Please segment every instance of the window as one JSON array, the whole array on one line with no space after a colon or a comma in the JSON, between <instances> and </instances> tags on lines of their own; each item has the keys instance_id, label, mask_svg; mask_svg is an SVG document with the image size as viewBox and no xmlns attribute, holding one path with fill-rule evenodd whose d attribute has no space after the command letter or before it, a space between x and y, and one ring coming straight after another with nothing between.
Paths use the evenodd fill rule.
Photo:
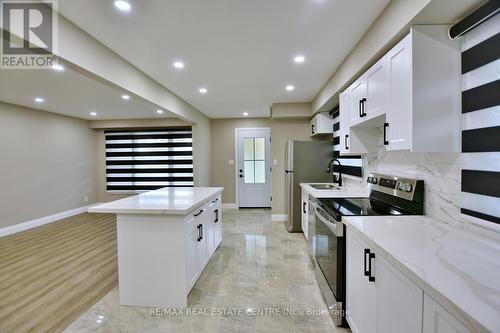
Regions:
<instances>
[{"instance_id":1,"label":"window","mask_svg":"<svg viewBox=\"0 0 500 333\"><path fill-rule=\"evenodd\" d=\"M160 128L158 129L126 130L113 130L105 131L107 192L138 192L157 189L164 187L193 187L193 179L192 132L191 127Z\"/></svg>"},{"instance_id":2,"label":"window","mask_svg":"<svg viewBox=\"0 0 500 333\"><path fill-rule=\"evenodd\" d=\"M261 137L257 137L253 138L249 137L250 138L244 138L244 182L248 184L255 183L265 183L265 139Z\"/></svg>"}]
</instances>

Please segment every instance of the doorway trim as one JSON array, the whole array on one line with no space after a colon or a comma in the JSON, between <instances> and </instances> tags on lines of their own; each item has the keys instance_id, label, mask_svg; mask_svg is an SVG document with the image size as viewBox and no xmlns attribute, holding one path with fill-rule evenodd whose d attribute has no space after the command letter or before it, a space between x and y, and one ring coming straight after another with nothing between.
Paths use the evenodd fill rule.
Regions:
<instances>
[{"instance_id":1,"label":"doorway trim","mask_svg":"<svg viewBox=\"0 0 500 333\"><path fill-rule=\"evenodd\" d=\"M239 165L238 152L239 154L238 145L238 135L240 131L245 130L267 130L269 134L269 138L271 139L271 127L247 127L241 128L237 127L239 128L235 128L234 145L235 148L234 153L234 171L235 193L235 199L236 209L239 209L239 186L238 175ZM272 148L269 144L269 156L270 160L269 162L272 169ZM271 195L272 193L272 172L270 172L270 179ZM271 202L271 208L272 206L272 200Z\"/></svg>"}]
</instances>

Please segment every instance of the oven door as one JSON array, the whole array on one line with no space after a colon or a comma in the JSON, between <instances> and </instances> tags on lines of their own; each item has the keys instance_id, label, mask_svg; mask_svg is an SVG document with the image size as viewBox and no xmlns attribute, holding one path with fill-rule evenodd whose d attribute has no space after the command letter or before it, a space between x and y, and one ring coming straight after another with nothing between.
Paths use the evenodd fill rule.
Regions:
<instances>
[{"instance_id":1,"label":"oven door","mask_svg":"<svg viewBox=\"0 0 500 333\"><path fill-rule=\"evenodd\" d=\"M331 313L335 324L339 326L343 324L343 307L345 288L345 256L344 227L342 222L336 220L322 209L320 206L316 206L314 215L315 227L315 249L314 253L316 265L316 279L323 295L325 301Z\"/></svg>"}]
</instances>

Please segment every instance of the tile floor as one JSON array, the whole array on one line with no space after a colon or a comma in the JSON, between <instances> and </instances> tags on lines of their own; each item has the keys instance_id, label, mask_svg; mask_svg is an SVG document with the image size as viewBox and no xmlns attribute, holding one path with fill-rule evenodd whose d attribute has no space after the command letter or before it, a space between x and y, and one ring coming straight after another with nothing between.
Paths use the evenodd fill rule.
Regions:
<instances>
[{"instance_id":1,"label":"tile floor","mask_svg":"<svg viewBox=\"0 0 500 333\"><path fill-rule=\"evenodd\" d=\"M99 332L306 332L351 332L348 330L336 328L328 315L307 315L308 309L320 310L325 308L321 295L314 278L314 272L307 251L307 246L302 234L288 234L282 222L271 222L271 215L269 210L231 210L223 212L223 239L222 243L188 297L188 309L181 314L168 313L161 309L156 315L152 315L149 308L119 306L117 288L114 289L64 331L69 333L94 331Z\"/></svg>"}]
</instances>

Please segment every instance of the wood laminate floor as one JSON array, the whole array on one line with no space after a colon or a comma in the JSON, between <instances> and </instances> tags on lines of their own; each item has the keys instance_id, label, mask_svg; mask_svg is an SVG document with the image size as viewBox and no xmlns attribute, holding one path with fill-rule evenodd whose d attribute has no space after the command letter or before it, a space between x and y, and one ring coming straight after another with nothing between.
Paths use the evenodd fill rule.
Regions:
<instances>
[{"instance_id":1,"label":"wood laminate floor","mask_svg":"<svg viewBox=\"0 0 500 333\"><path fill-rule=\"evenodd\" d=\"M114 215L94 214L86 213L0 239L0 333L43 332L60 332L78 318L117 285L116 219Z\"/></svg>"}]
</instances>

